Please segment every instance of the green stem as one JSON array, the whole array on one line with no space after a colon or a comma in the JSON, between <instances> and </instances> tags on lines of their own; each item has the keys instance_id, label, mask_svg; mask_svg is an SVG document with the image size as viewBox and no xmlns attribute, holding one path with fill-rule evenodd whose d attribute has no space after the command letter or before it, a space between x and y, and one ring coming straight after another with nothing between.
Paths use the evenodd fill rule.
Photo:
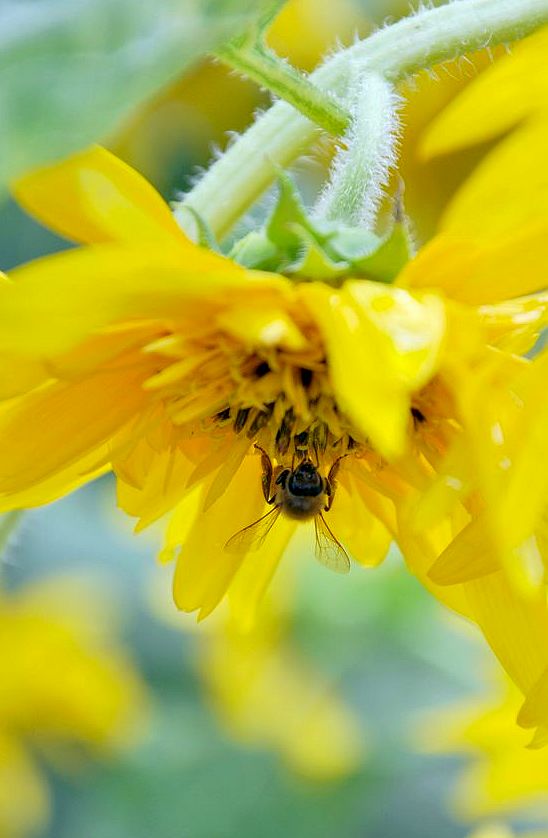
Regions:
<instances>
[{"instance_id":1,"label":"green stem","mask_svg":"<svg viewBox=\"0 0 548 838\"><path fill-rule=\"evenodd\" d=\"M261 42L238 44L233 42L224 46L217 54L220 59L236 70L291 104L312 121L330 133L335 135L344 133L350 123L350 114L344 110L329 93L316 87L305 75L277 55Z\"/></svg>"},{"instance_id":2,"label":"green stem","mask_svg":"<svg viewBox=\"0 0 548 838\"><path fill-rule=\"evenodd\" d=\"M395 83L410 74L474 50L523 37L548 20L548 0L455 0L449 4L432 9L425 9L336 54L310 75L311 82L322 90L326 90L346 104L351 91L351 81L355 73L376 72ZM224 237L236 222L274 180L279 167L286 167L310 147L318 135L318 127L287 103L278 102L239 138L209 170L180 206L189 205L204 218L218 239Z\"/></svg>"},{"instance_id":3,"label":"green stem","mask_svg":"<svg viewBox=\"0 0 548 838\"><path fill-rule=\"evenodd\" d=\"M353 110L353 120L344 140L344 147L335 157L329 181L317 205L315 214L324 218L342 221L351 226L373 227L377 208L388 179L390 170L396 161L396 143L399 129L398 112L399 99L391 82L376 73L365 73L360 78L356 88L356 101Z\"/></svg>"}]
</instances>

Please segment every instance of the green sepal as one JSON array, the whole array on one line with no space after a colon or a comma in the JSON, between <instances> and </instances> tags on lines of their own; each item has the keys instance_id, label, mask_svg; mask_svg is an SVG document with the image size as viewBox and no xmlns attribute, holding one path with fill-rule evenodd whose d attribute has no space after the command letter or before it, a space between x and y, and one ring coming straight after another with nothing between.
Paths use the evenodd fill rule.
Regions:
<instances>
[{"instance_id":1,"label":"green sepal","mask_svg":"<svg viewBox=\"0 0 548 838\"><path fill-rule=\"evenodd\" d=\"M215 252L221 252L221 248L212 231L209 225L206 221L193 207L184 205L179 211L189 213L192 217L197 235L196 242L199 246L206 248Z\"/></svg>"},{"instance_id":2,"label":"green sepal","mask_svg":"<svg viewBox=\"0 0 548 838\"><path fill-rule=\"evenodd\" d=\"M301 230L305 231L316 239L317 233L302 201L295 184L284 172L280 172L278 179L279 194L275 207L266 225L265 231L267 236L281 251L285 252L290 259L295 257L302 243Z\"/></svg>"},{"instance_id":3,"label":"green sepal","mask_svg":"<svg viewBox=\"0 0 548 838\"><path fill-rule=\"evenodd\" d=\"M279 250L276 246L268 237L264 231L252 231L241 239L235 242L228 256L239 264L247 268L268 271L275 271L279 269L280 261L280 255Z\"/></svg>"},{"instance_id":4,"label":"green sepal","mask_svg":"<svg viewBox=\"0 0 548 838\"><path fill-rule=\"evenodd\" d=\"M329 237L328 244L330 251L340 259L345 261L349 264L353 264L357 261L362 259L377 250L383 241L373 232L356 228L338 225Z\"/></svg>"},{"instance_id":5,"label":"green sepal","mask_svg":"<svg viewBox=\"0 0 548 838\"><path fill-rule=\"evenodd\" d=\"M333 260L325 248L321 246L309 231L295 224L295 232L300 236L302 244L300 256L287 268L287 273L291 276L305 280L319 280L330 282L344 275L348 269L348 262Z\"/></svg>"},{"instance_id":6,"label":"green sepal","mask_svg":"<svg viewBox=\"0 0 548 838\"><path fill-rule=\"evenodd\" d=\"M394 280L413 253L408 227L401 207L398 202L392 227L382 238L371 231L347 226L338 222L310 218L294 183L285 172L280 172L278 180L279 191L277 201L265 226L261 231L253 231L234 244L229 256L247 268L272 271L285 274L298 281L317 280L339 286L345 278L366 279L388 283Z\"/></svg>"},{"instance_id":7,"label":"green sepal","mask_svg":"<svg viewBox=\"0 0 548 838\"><path fill-rule=\"evenodd\" d=\"M368 279L386 283L391 283L411 258L413 254L412 247L406 224L398 221L394 223L393 227L377 248L361 258L354 259L352 263L353 268L361 275L365 275Z\"/></svg>"}]
</instances>

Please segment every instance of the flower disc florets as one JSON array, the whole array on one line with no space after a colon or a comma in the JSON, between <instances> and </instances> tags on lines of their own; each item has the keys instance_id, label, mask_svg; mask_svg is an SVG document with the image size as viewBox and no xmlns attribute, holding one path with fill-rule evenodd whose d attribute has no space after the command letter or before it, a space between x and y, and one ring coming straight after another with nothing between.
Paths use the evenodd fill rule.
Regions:
<instances>
[{"instance_id":1,"label":"flower disc florets","mask_svg":"<svg viewBox=\"0 0 548 838\"><path fill-rule=\"evenodd\" d=\"M292 320L285 314L265 322L260 344L252 348L246 338L246 315L257 317L251 312L232 310L221 315L217 329L191 339L175 334L167 335L148 344L144 350L163 365L145 381L144 387L164 402L167 413L175 426L183 429L199 418L201 431L216 437L231 432L238 437L260 445L282 463L295 454L302 456L313 453L327 462L356 446L350 423L339 410L329 378L325 350L319 333L313 322L302 311ZM237 339L236 332L241 332L241 341Z\"/></svg>"}]
</instances>

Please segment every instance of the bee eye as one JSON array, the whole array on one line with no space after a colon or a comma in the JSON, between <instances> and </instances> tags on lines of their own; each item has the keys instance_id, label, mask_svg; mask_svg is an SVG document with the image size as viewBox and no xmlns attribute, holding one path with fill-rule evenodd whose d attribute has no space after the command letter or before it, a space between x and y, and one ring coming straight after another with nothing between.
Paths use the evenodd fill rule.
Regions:
<instances>
[{"instance_id":1,"label":"bee eye","mask_svg":"<svg viewBox=\"0 0 548 838\"><path fill-rule=\"evenodd\" d=\"M285 488L287 480L288 477L290 473L289 469L284 469L286 470L282 471L278 477L275 482L276 485L280 485L283 488Z\"/></svg>"}]
</instances>

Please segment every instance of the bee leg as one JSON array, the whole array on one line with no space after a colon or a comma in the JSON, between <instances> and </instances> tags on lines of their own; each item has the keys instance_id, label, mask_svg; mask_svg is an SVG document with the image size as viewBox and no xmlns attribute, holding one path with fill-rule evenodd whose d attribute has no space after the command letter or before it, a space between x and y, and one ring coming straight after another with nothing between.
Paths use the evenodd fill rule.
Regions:
<instances>
[{"instance_id":1,"label":"bee leg","mask_svg":"<svg viewBox=\"0 0 548 838\"><path fill-rule=\"evenodd\" d=\"M346 454L337 458L333 463L325 480L325 493L327 496L327 502L324 511L329 511L333 503L336 486L336 479L340 466L341 461L347 456Z\"/></svg>"},{"instance_id":2,"label":"bee leg","mask_svg":"<svg viewBox=\"0 0 548 838\"><path fill-rule=\"evenodd\" d=\"M276 498L271 496L271 489L273 469L271 460L266 451L255 443L255 448L261 452L261 459L262 475L261 479L262 489L265 500L268 504L272 504Z\"/></svg>"},{"instance_id":3,"label":"bee leg","mask_svg":"<svg viewBox=\"0 0 548 838\"><path fill-rule=\"evenodd\" d=\"M325 478L324 490L327 497L327 501L324 507L324 511L327 512L329 511L332 505L334 497L334 487L330 482L328 478Z\"/></svg>"},{"instance_id":4,"label":"bee leg","mask_svg":"<svg viewBox=\"0 0 548 838\"><path fill-rule=\"evenodd\" d=\"M276 485L280 485L284 489L288 478L291 473L291 469L282 467L279 471L276 477L275 481Z\"/></svg>"}]
</instances>

